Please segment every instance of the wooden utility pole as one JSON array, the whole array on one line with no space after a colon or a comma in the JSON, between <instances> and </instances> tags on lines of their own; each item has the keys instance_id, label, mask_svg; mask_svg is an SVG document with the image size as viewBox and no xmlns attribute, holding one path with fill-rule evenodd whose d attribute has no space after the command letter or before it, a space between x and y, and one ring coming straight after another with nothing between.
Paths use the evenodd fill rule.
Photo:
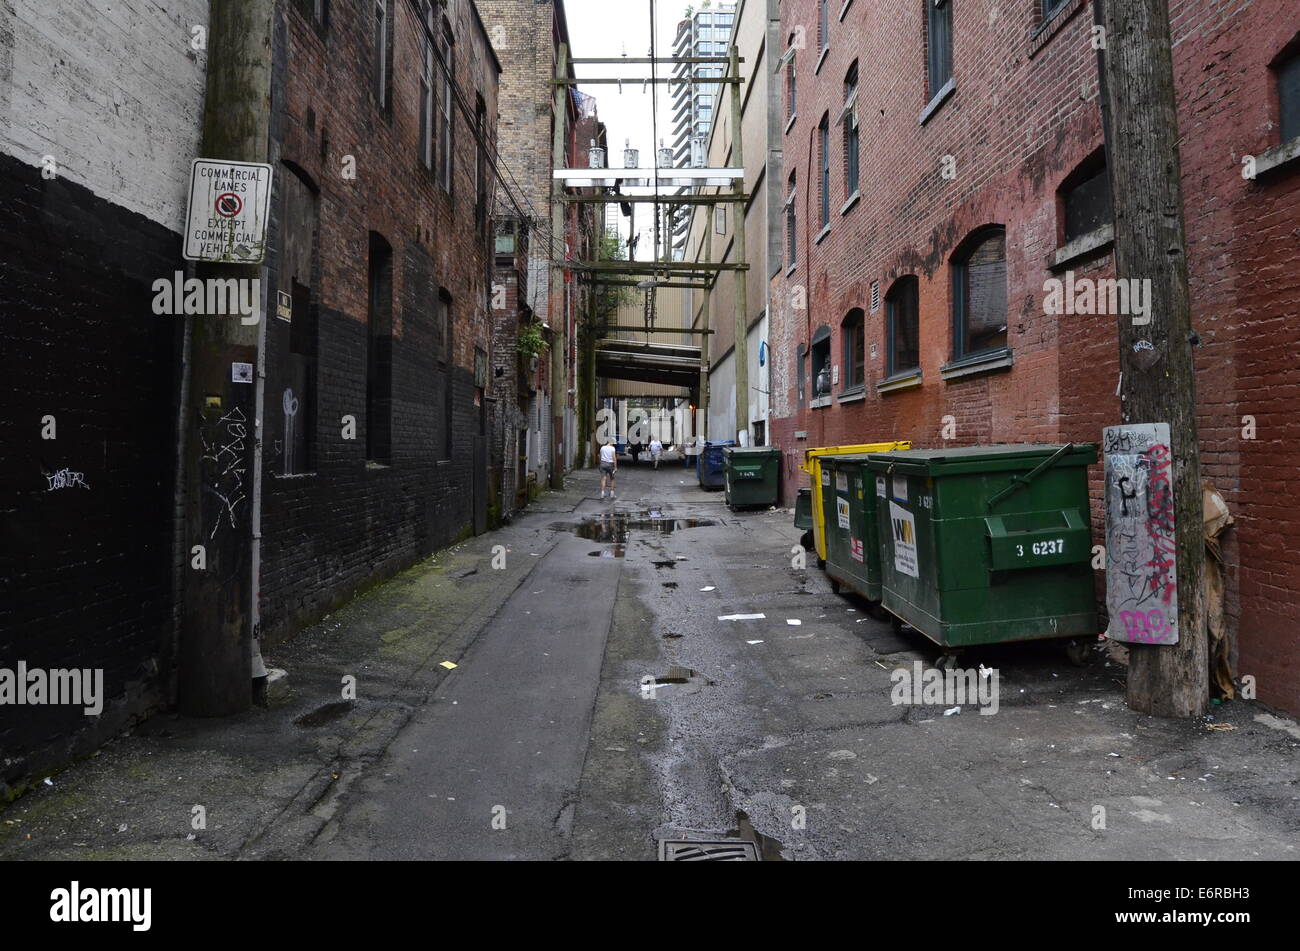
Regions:
<instances>
[{"instance_id":1,"label":"wooden utility pole","mask_svg":"<svg viewBox=\"0 0 1300 951\"><path fill-rule=\"evenodd\" d=\"M234 316L192 316L191 382L186 410L185 481L185 574L182 626L179 648L177 702L182 712L196 716L224 716L248 710L252 701L252 517L254 445L258 437L254 382L235 382L234 364L257 365L259 327ZM267 161L269 143L272 31L276 0L228 0L211 8L202 158L261 163ZM261 279L261 265L213 265L199 266L200 277L252 281ZM258 301L259 321L266 319Z\"/></svg>"},{"instance_id":2,"label":"wooden utility pole","mask_svg":"<svg viewBox=\"0 0 1300 951\"><path fill-rule=\"evenodd\" d=\"M1174 484L1178 644L1167 646L1131 643L1127 698L1132 709L1161 716L1182 717L1203 715L1208 707L1208 660L1202 584L1204 557L1192 331L1168 0L1104 0L1103 117L1107 127L1108 166L1113 205L1117 277L1149 283L1149 323L1124 314L1118 318L1123 423L1169 423Z\"/></svg>"},{"instance_id":3,"label":"wooden utility pole","mask_svg":"<svg viewBox=\"0 0 1300 951\"><path fill-rule=\"evenodd\" d=\"M700 344L701 356L698 402L699 409L700 431L696 434L699 441L708 441L708 420L710 397L710 367L711 345L710 339L711 299L713 288L713 281L706 277L707 286L702 293L701 322L700 328L702 332ZM712 234L714 226L712 221L707 221L704 234L703 259L705 264L712 264ZM705 206L705 214L711 216L716 213L716 206Z\"/></svg>"},{"instance_id":4,"label":"wooden utility pole","mask_svg":"<svg viewBox=\"0 0 1300 951\"><path fill-rule=\"evenodd\" d=\"M735 296L734 309L735 331L734 351L736 391L735 398L735 429L737 433L748 433L749 426L748 409L749 392L747 346L747 315L746 271L739 267L735 272ZM730 85L731 125L731 167L744 169L743 148L742 105L738 48L732 45L729 52L729 75L737 79ZM738 197L733 197L734 209L732 216L734 263L744 265L746 261L745 203ZM746 193L744 177L734 180L733 196L742 196Z\"/></svg>"},{"instance_id":5,"label":"wooden utility pole","mask_svg":"<svg viewBox=\"0 0 1300 951\"><path fill-rule=\"evenodd\" d=\"M558 199L565 186L563 182L552 179L551 258L559 262L553 271L547 315L552 334L551 347L551 463L550 486L558 491L563 488L563 454L564 412L567 395L566 351L566 311L567 289L565 278L567 219L568 205ZM553 168L566 168L566 136L568 109L570 93L567 85L557 84L555 88L553 134ZM567 79L569 50L567 44L561 43L558 49L555 79Z\"/></svg>"}]
</instances>

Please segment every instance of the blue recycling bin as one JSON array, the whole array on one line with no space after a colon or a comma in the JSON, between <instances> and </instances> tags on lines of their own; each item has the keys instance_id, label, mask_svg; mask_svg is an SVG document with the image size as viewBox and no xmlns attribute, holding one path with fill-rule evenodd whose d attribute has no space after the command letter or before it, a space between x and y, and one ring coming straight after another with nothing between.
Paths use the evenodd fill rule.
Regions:
<instances>
[{"instance_id":1,"label":"blue recycling bin","mask_svg":"<svg viewBox=\"0 0 1300 951\"><path fill-rule=\"evenodd\" d=\"M697 459L697 476L700 487L709 490L719 490L725 487L725 448L736 445L734 440L714 442L705 442Z\"/></svg>"}]
</instances>

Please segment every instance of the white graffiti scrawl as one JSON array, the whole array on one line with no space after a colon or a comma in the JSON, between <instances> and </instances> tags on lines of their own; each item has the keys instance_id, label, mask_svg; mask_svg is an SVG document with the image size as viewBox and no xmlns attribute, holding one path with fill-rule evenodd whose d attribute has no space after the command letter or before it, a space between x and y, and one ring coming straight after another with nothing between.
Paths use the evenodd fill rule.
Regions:
<instances>
[{"instance_id":1,"label":"white graffiti scrawl","mask_svg":"<svg viewBox=\"0 0 1300 951\"><path fill-rule=\"evenodd\" d=\"M78 487L89 490L90 486L85 481L85 475L81 472L75 472L66 467L44 477L48 483L47 493L74 487Z\"/></svg>"},{"instance_id":2,"label":"white graffiti scrawl","mask_svg":"<svg viewBox=\"0 0 1300 951\"><path fill-rule=\"evenodd\" d=\"M215 538L219 530L227 524L233 529L237 527L239 506L246 500L245 484L247 469L245 457L245 442L247 438L247 417L238 406L216 421L218 430L214 439L210 439L206 427L201 429L203 437L203 451L202 460L205 465L204 491L220 500L221 508L218 516L213 522L210 538Z\"/></svg>"}]
</instances>

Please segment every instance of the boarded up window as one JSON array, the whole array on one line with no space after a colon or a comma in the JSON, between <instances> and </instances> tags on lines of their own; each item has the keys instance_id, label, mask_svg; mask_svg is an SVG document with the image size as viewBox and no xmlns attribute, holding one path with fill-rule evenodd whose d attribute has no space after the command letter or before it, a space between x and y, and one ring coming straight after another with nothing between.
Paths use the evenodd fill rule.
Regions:
<instances>
[{"instance_id":1,"label":"boarded up window","mask_svg":"<svg viewBox=\"0 0 1300 951\"><path fill-rule=\"evenodd\" d=\"M266 416L273 441L271 471L278 475L291 476L315 471L315 446L317 366L317 307L312 294L315 269L318 209L316 193L292 166L285 166L280 181L282 199L281 264L272 320L267 329L270 350L277 355L267 399Z\"/></svg>"},{"instance_id":2,"label":"boarded up window","mask_svg":"<svg viewBox=\"0 0 1300 951\"><path fill-rule=\"evenodd\" d=\"M384 238L372 231L370 238L366 416L366 460L387 464L391 462L392 368L392 349L393 263L392 248Z\"/></svg>"}]
</instances>

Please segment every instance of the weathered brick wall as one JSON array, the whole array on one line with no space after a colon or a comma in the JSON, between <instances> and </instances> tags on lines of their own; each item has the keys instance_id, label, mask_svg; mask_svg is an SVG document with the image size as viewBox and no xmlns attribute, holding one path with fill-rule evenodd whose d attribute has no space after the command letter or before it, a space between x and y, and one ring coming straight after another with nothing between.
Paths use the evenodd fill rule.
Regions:
<instances>
[{"instance_id":1,"label":"weathered brick wall","mask_svg":"<svg viewBox=\"0 0 1300 951\"><path fill-rule=\"evenodd\" d=\"M474 176L477 149L466 114L455 108L454 180L449 196L419 157L419 91L422 31L414 5L404 0L388 5L394 18L391 110L384 110L373 100L373 35L359 6L332 3L328 29L319 29L291 3L282 4L276 49L277 106L273 136L277 160L295 166L317 191L317 267L311 294L318 321L317 351L316 466L309 474L282 476L273 440L285 427L279 397L287 367L288 334L269 321L261 612L264 637L272 643L366 587L473 529L475 436L487 437L487 408L473 375L476 349L492 353L489 301L490 223L476 224ZM366 462L369 234L378 233L392 246L392 464ZM471 3L453 3L456 83L472 115L477 94L484 100L490 137L497 113L497 65ZM437 304L442 291L452 300L452 450L443 458L444 423ZM273 224L272 287L277 285L281 220ZM356 417L356 439L343 439L343 416ZM355 162L356 179L344 176L350 155Z\"/></svg>"},{"instance_id":2,"label":"weathered brick wall","mask_svg":"<svg viewBox=\"0 0 1300 951\"><path fill-rule=\"evenodd\" d=\"M182 323L152 312L153 282L182 268L179 237L191 160L197 151L206 54L189 55L190 27L208 19L205 0L122 0L114 5L10 0L0 5L0 294L6 370L0 393L0 667L102 668L105 704L100 717L86 717L80 706L0 707L0 791L95 744L162 702L173 642L173 533L176 413ZM53 417L56 439L41 438L45 416ZM59 482L56 474L65 469L81 474L78 482ZM50 156L52 177L43 176L43 156Z\"/></svg>"},{"instance_id":3,"label":"weathered brick wall","mask_svg":"<svg viewBox=\"0 0 1300 951\"><path fill-rule=\"evenodd\" d=\"M798 176L798 266L773 280L773 435L786 452L787 497L805 480L793 468L805 447L904 437L921 446L940 446L944 416L957 422L956 444L1099 439L1101 429L1119 419L1114 316L1044 316L1044 281L1064 275L1047 261L1061 243L1060 185L1102 143L1091 5L1073 1L1040 32L1035 3L1012 9L991 2L955 4L953 73L957 90L922 124L918 118L926 103L924 5L911 0L853 3L841 24L832 16L830 51L817 71L816 0L785 3L782 36L804 25L809 47L798 52L798 118L785 136L784 173ZM1297 177L1293 168L1253 182L1242 180L1240 158L1278 144L1269 63L1300 31L1296 8L1285 0L1171 0L1193 302L1204 475L1224 492L1239 524L1227 539L1229 614L1240 630L1241 672L1256 674L1264 701L1300 711L1300 579L1294 556L1300 520L1281 500L1294 494L1299 480L1292 414L1300 381L1295 371L1297 290ZM1007 231L1008 339L1016 364L1009 370L945 382L938 371L952 356L950 256L972 230L995 222ZM796 347L824 323L832 328L832 361L843 363L839 323L854 306L866 309L866 400L799 412L794 392ZM874 385L885 375L885 295L898 275L919 277L922 386L880 395ZM862 129L862 200L845 212L839 126L844 74L855 57L861 71L858 100ZM832 120L831 228L818 243L815 131L824 113ZM1077 278L1113 275L1113 255L1070 262ZM1100 467L1093 474L1093 516L1100 532ZM1258 438L1242 440L1242 416L1255 416ZM808 310L790 308L796 288L807 288ZM870 283L880 281L881 308L870 314ZM956 177L944 179L942 162L951 155Z\"/></svg>"}]
</instances>

